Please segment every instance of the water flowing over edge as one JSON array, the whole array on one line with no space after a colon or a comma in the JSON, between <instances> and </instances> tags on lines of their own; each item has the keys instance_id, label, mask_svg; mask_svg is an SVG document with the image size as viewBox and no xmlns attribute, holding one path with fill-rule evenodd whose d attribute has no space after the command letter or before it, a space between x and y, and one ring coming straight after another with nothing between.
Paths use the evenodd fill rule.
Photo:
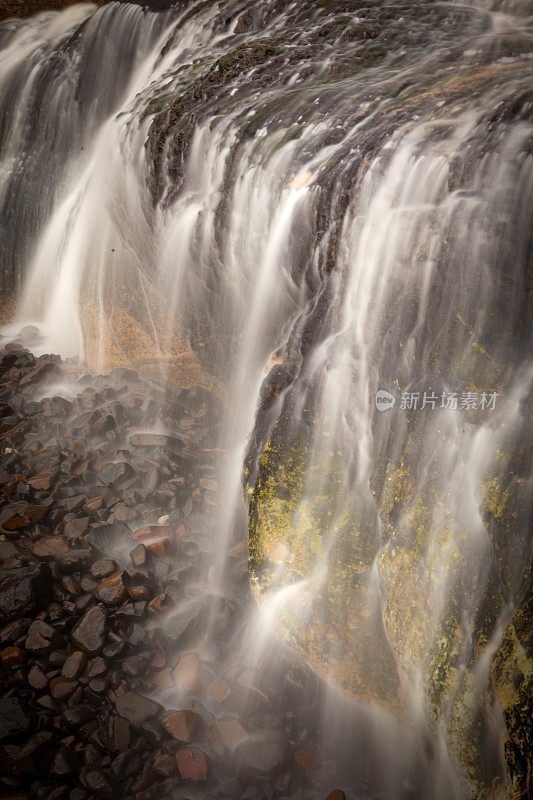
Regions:
<instances>
[{"instance_id":1,"label":"water flowing over edge","mask_svg":"<svg viewBox=\"0 0 533 800\"><path fill-rule=\"evenodd\" d=\"M409 728L437 738L443 761L427 796L462 796L464 783L489 782L502 773L502 731L493 658L504 640L515 661L500 672L531 670L523 664L524 639L515 620L527 597L531 558L528 524L531 496L530 232L533 191L531 144L531 23L524 4L373 6L362 10L272 2L259 11L248 3L196 4L158 15L134 6L83 7L2 25L0 37L1 150L4 289L17 295L15 319L4 331L8 338L26 327L33 350L83 358L97 371L128 360L161 383L200 382L223 399L226 409L215 446L225 453L207 594L217 598L229 593L225 553L249 530L253 586L264 600L259 621L248 624L242 647L261 655L266 622L334 684L363 701L373 727L397 742L392 722L384 726L380 705ZM333 699L323 712L332 729L342 729ZM375 401L380 390L393 397L394 407L382 412ZM464 747L471 738L477 742L472 757Z\"/></svg>"}]
</instances>

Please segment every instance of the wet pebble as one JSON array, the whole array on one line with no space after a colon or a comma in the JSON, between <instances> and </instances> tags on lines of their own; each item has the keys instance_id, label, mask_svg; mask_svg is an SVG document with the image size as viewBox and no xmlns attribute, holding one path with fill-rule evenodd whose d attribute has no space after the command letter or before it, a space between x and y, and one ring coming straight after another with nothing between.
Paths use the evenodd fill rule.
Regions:
<instances>
[{"instance_id":1,"label":"wet pebble","mask_svg":"<svg viewBox=\"0 0 533 800\"><path fill-rule=\"evenodd\" d=\"M106 613L101 606L95 606L87 611L75 625L72 632L72 639L75 645L87 653L97 653L103 646L106 621Z\"/></svg>"}]
</instances>

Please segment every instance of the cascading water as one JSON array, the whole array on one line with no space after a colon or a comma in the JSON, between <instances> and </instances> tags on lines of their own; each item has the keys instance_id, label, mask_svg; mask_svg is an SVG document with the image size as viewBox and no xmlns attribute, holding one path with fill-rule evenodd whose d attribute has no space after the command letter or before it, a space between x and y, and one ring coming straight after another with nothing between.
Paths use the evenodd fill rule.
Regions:
<instances>
[{"instance_id":1,"label":"cascading water","mask_svg":"<svg viewBox=\"0 0 533 800\"><path fill-rule=\"evenodd\" d=\"M202 532L209 559L205 591L215 627L225 601L237 596L227 555L248 536L252 584L260 600L235 638L236 657L267 681L277 682L275 633L327 680L318 684L323 745L362 798L366 780L386 797L505 797L508 778L502 751L505 727L500 706L516 673L526 676L527 635L517 619L526 607L532 548L527 529L531 506L531 221L533 206L531 55L533 28L526 3L354 3L226 0L175 4L164 11L125 4L87 5L0 24L0 207L3 292L15 305L3 335L22 335L35 353L56 352L86 360L94 370L129 362L164 385L200 383L223 400L225 409L213 447L218 463L217 517Z\"/></svg>"}]
</instances>

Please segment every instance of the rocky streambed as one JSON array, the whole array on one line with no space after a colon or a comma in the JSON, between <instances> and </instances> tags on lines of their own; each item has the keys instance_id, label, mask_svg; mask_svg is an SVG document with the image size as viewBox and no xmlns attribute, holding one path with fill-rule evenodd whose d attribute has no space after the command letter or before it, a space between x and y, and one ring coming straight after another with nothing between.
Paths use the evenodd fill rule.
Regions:
<instances>
[{"instance_id":1,"label":"rocky streambed","mask_svg":"<svg viewBox=\"0 0 533 800\"><path fill-rule=\"evenodd\" d=\"M213 448L221 402L200 388L168 391L121 368L102 378L86 374L83 368L51 355L35 357L16 342L4 347L0 363L0 784L2 797L15 799L166 798L345 798L344 791L335 788L340 766L320 755L312 675L280 649L276 677L251 671L236 649L237 634L250 603L246 541L235 541L226 557L232 592L213 599L208 590L214 544L204 536L217 509L216 460L225 456Z\"/></svg>"}]
</instances>

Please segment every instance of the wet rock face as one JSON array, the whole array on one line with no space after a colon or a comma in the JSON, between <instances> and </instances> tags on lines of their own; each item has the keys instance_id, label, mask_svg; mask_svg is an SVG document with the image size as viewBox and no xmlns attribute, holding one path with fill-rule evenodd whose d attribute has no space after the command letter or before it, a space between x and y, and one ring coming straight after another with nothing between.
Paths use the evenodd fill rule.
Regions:
<instances>
[{"instance_id":1,"label":"wet rock face","mask_svg":"<svg viewBox=\"0 0 533 800\"><path fill-rule=\"evenodd\" d=\"M73 398L32 399L48 380L45 362L14 346L0 358L0 408L10 406L0 456L0 794L21 799L90 800L97 798L145 800L175 797L246 798L257 785L260 798L284 798L303 787L312 779L293 763L293 742L318 736L318 713L285 682L291 666L282 659L284 679L277 686L254 687L232 651L235 630L240 628L248 595L239 588L231 599L216 601L215 628L209 613L207 537L216 489L212 454L201 450L210 429L196 435L190 424L186 443L142 435L130 442L132 432L144 424L138 409L192 417L199 401L185 392L170 398L131 375L97 378L72 367L69 377L79 382ZM247 549L244 541L232 548L232 565L241 564ZM285 708L287 701L301 723L295 723ZM70 369L53 356L57 370ZM327 793L319 781L318 800Z\"/></svg>"},{"instance_id":2,"label":"wet rock face","mask_svg":"<svg viewBox=\"0 0 533 800\"><path fill-rule=\"evenodd\" d=\"M4 0L0 6L0 21L12 17L26 17L43 11L54 10L59 10L75 3L83 1L81 0ZM106 0L93 0L98 4L102 4Z\"/></svg>"}]
</instances>

